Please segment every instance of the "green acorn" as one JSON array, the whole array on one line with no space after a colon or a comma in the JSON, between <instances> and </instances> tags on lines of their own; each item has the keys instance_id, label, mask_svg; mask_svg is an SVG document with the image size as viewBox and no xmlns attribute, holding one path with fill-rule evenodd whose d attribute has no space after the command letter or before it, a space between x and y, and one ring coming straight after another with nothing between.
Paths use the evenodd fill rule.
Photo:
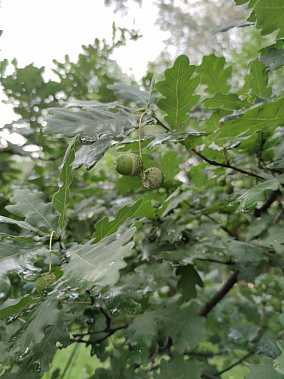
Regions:
<instances>
[{"instance_id":1,"label":"green acorn","mask_svg":"<svg viewBox=\"0 0 284 379\"><path fill-rule=\"evenodd\" d=\"M40 293L46 288L51 286L57 279L57 278L55 274L51 272L46 272L48 273L43 273L36 281L36 290Z\"/></svg>"},{"instance_id":2,"label":"green acorn","mask_svg":"<svg viewBox=\"0 0 284 379\"><path fill-rule=\"evenodd\" d=\"M160 187L164 181L164 177L163 173L159 169L155 167L152 167L144 171L143 183L144 187L148 188L149 189L156 189Z\"/></svg>"},{"instance_id":3,"label":"green acorn","mask_svg":"<svg viewBox=\"0 0 284 379\"><path fill-rule=\"evenodd\" d=\"M116 160L114 164L115 166L116 171L122 175L135 176L139 175L141 172L143 167L143 163L141 158L137 155L133 153L124 153L126 154L121 154Z\"/></svg>"}]
</instances>

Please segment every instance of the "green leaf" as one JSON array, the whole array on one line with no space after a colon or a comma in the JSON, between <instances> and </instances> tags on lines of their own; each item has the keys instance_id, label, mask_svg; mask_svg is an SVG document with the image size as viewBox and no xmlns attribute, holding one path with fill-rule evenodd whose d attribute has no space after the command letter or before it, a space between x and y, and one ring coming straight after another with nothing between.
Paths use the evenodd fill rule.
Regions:
<instances>
[{"instance_id":1,"label":"green leaf","mask_svg":"<svg viewBox=\"0 0 284 379\"><path fill-rule=\"evenodd\" d=\"M138 126L139 116L120 108L117 112L112 112L99 108L86 111L72 111L65 109L53 108L48 110L54 114L46 120L46 125L43 129L45 133L49 133L62 134L66 137L74 137L78 134L82 140L94 142L100 139L102 135L107 135L112 139L119 139L124 137L126 132L132 130Z\"/></svg>"},{"instance_id":2,"label":"green leaf","mask_svg":"<svg viewBox=\"0 0 284 379\"><path fill-rule=\"evenodd\" d=\"M232 205L239 204L238 210L242 212L251 211L255 208L260 204L265 202L267 197L266 196L266 191L269 190L275 191L281 188L281 186L280 182L276 179L271 179L273 180L266 181L255 186L250 189L244 193L231 203Z\"/></svg>"},{"instance_id":3,"label":"green leaf","mask_svg":"<svg viewBox=\"0 0 284 379\"><path fill-rule=\"evenodd\" d=\"M187 56L181 54L176 60L173 67L165 71L165 80L156 83L156 89L165 97L160 99L159 99L157 104L160 109L164 111L167 115L165 118L166 122L170 125L172 129L176 130L180 123L184 122L189 118L188 111L198 103L200 96L193 96L193 93L200 81L200 77L198 76L191 78L195 70L195 66L189 64L189 60Z\"/></svg>"},{"instance_id":4,"label":"green leaf","mask_svg":"<svg viewBox=\"0 0 284 379\"><path fill-rule=\"evenodd\" d=\"M182 203L184 201L188 201L192 196L192 191L181 191L180 187L179 189L178 187L176 191L175 191L166 199L165 200L163 204L163 208L165 208L162 213L161 217L164 217L170 212L174 209L178 207L178 205Z\"/></svg>"},{"instance_id":5,"label":"green leaf","mask_svg":"<svg viewBox=\"0 0 284 379\"><path fill-rule=\"evenodd\" d=\"M147 91L142 91L137 87L133 86L129 86L121 83L116 83L108 86L108 89L113 90L116 96L119 98L127 101L136 103L138 107L146 109L151 105L152 107L156 104L157 97L151 97L151 92Z\"/></svg>"},{"instance_id":6,"label":"green leaf","mask_svg":"<svg viewBox=\"0 0 284 379\"><path fill-rule=\"evenodd\" d=\"M232 139L236 137L242 137L249 136L259 131L265 131L270 129L274 129L279 126L282 126L284 121L284 100L280 100L271 103L267 103L250 109L246 111L246 112L230 121L225 122L219 129L219 131L216 131L215 141L222 142L226 142L227 137L228 138Z\"/></svg>"},{"instance_id":7,"label":"green leaf","mask_svg":"<svg viewBox=\"0 0 284 379\"><path fill-rule=\"evenodd\" d=\"M74 286L80 289L85 289L95 285L99 285L103 286L115 283L119 278L119 270L123 268L127 265L123 259L124 256L131 250L135 243L129 241L135 232L136 228L130 228L125 233L118 237L114 233L94 245L94 240L88 241L87 243L73 247L67 249L67 253L70 260L67 265L63 267L64 274L60 280L62 285L66 286L65 281L69 282L71 286Z\"/></svg>"},{"instance_id":8,"label":"green leaf","mask_svg":"<svg viewBox=\"0 0 284 379\"><path fill-rule=\"evenodd\" d=\"M102 137L102 138L95 142L90 145L83 145L76 153L75 159L73 165L74 169L76 169L80 167L85 164L86 164L86 169L88 170L92 169L99 160L103 157L105 153L114 143L114 142L111 138L107 137Z\"/></svg>"},{"instance_id":9,"label":"green leaf","mask_svg":"<svg viewBox=\"0 0 284 379\"><path fill-rule=\"evenodd\" d=\"M154 379L188 379L190 376L190 379L200 379L202 374L203 368L203 364L195 359L187 359L180 355L175 354L173 358L169 361L163 359L161 360L160 371L159 373L154 372Z\"/></svg>"},{"instance_id":10,"label":"green leaf","mask_svg":"<svg viewBox=\"0 0 284 379\"><path fill-rule=\"evenodd\" d=\"M251 104L250 104L244 100L242 100L235 94L224 95L220 93L216 93L214 97L205 99L203 102L203 104L206 108L211 109L222 109L230 111L234 111L236 109L240 109L247 108L251 106Z\"/></svg>"},{"instance_id":11,"label":"green leaf","mask_svg":"<svg viewBox=\"0 0 284 379\"><path fill-rule=\"evenodd\" d=\"M56 212L52 203L44 203L44 194L41 192L32 193L29 189L17 189L10 201L17 204L7 206L6 209L12 213L25 218L26 222L42 231L47 232L58 231L58 216Z\"/></svg>"},{"instance_id":12,"label":"green leaf","mask_svg":"<svg viewBox=\"0 0 284 379\"><path fill-rule=\"evenodd\" d=\"M21 337L17 340L15 346L11 349L14 353L14 359L17 358L20 362L17 372L4 374L7 379L15 379L19 378L24 379L36 379L43 376L44 372L49 371L49 366L57 350L57 342L59 342L66 347L70 339L64 323L67 318L63 311L54 313L54 309L56 310L57 306L55 301L45 300L34 313L32 317L28 322L28 326L22 333ZM37 336L36 340L42 340L38 343L33 343L30 339L30 332ZM22 348L23 349L19 350L19 343ZM37 313L40 309L41 313ZM51 319L47 320L48 316Z\"/></svg>"},{"instance_id":13,"label":"green leaf","mask_svg":"<svg viewBox=\"0 0 284 379\"><path fill-rule=\"evenodd\" d=\"M4 308L0 309L0 319L4 319L13 315L19 313L23 310L27 308L31 305L32 305L42 301L41 300L40 298L32 298L28 296L24 297L17 303L11 306Z\"/></svg>"},{"instance_id":14,"label":"green leaf","mask_svg":"<svg viewBox=\"0 0 284 379\"><path fill-rule=\"evenodd\" d=\"M158 309L156 318L159 324L159 328L161 332L165 337L166 341L171 336L175 348L179 353L183 353L187 347L193 348L200 342L206 340L206 323L203 317L198 316L198 311L200 310L200 306L192 301L184 307L180 308L175 305L170 305L162 309Z\"/></svg>"},{"instance_id":15,"label":"green leaf","mask_svg":"<svg viewBox=\"0 0 284 379\"><path fill-rule=\"evenodd\" d=\"M284 353L283 355L284 347L284 341L277 341L277 344L280 349L281 349L281 354L274 360L275 366L276 364L276 369L279 373L284 374Z\"/></svg>"},{"instance_id":16,"label":"green leaf","mask_svg":"<svg viewBox=\"0 0 284 379\"><path fill-rule=\"evenodd\" d=\"M111 146L127 137L138 125L140 115L136 115L120 106L118 112L111 112L104 108L103 103L100 107L92 108L85 111L72 111L65 109L61 109L55 108L50 110L54 115L48 118L46 126L44 128L44 132L49 133L62 134L67 137L72 137L79 135L83 146L77 151L73 165L74 169L78 168L85 164L88 171L102 158L105 153Z\"/></svg>"},{"instance_id":17,"label":"green leaf","mask_svg":"<svg viewBox=\"0 0 284 379\"><path fill-rule=\"evenodd\" d=\"M241 5L246 3L250 0L234 0L236 4L237 5Z\"/></svg>"},{"instance_id":18,"label":"green leaf","mask_svg":"<svg viewBox=\"0 0 284 379\"><path fill-rule=\"evenodd\" d=\"M96 223L95 228L95 232L92 237L95 239L95 243L98 243L99 241L117 231L119 227L123 225L127 219L135 216L135 214L139 209L143 203L143 196L132 205L127 205L119 210L115 219L110 222L107 216L102 219Z\"/></svg>"},{"instance_id":19,"label":"green leaf","mask_svg":"<svg viewBox=\"0 0 284 379\"><path fill-rule=\"evenodd\" d=\"M265 98L270 98L271 96L272 91L271 87L268 87L268 71L264 63L257 61L259 60L255 60L251 63L250 68L250 72L252 75L252 77L250 81L250 86L252 94L255 95Z\"/></svg>"},{"instance_id":20,"label":"green leaf","mask_svg":"<svg viewBox=\"0 0 284 379\"><path fill-rule=\"evenodd\" d=\"M30 316L19 338L15 341L15 345L12 350L24 352L26 348L42 342L45 337L45 330L47 326L56 324L58 318L61 311L59 307L58 301L52 298L42 302Z\"/></svg>"},{"instance_id":21,"label":"green leaf","mask_svg":"<svg viewBox=\"0 0 284 379\"><path fill-rule=\"evenodd\" d=\"M250 371L250 373L245 375L244 379L283 379L284 375L281 374L276 371L273 365L273 361L271 358L265 357L263 359L263 366L252 364L249 365Z\"/></svg>"},{"instance_id":22,"label":"green leaf","mask_svg":"<svg viewBox=\"0 0 284 379\"><path fill-rule=\"evenodd\" d=\"M31 255L33 251L35 252L39 252L40 248L36 245L30 241L30 243L26 243L22 241L17 241L13 239L9 240L4 240L0 242L0 261L4 260L7 258L15 257L19 257L24 254L25 254L25 261L29 258L26 254ZM20 263L24 266L24 261ZM45 250L48 252L48 249Z\"/></svg>"},{"instance_id":23,"label":"green leaf","mask_svg":"<svg viewBox=\"0 0 284 379\"><path fill-rule=\"evenodd\" d=\"M266 0L255 0L254 11L256 15L256 27L261 30L261 35L266 35L270 34L275 31L278 31L277 36L279 39L284 37L284 21L283 0L272 0L274 1Z\"/></svg>"},{"instance_id":24,"label":"green leaf","mask_svg":"<svg viewBox=\"0 0 284 379\"><path fill-rule=\"evenodd\" d=\"M277 335L270 330L266 330L263 334L258 342L257 346L256 351L259 354L263 354L273 358L275 358L281 354L281 350L279 348L277 344Z\"/></svg>"},{"instance_id":25,"label":"green leaf","mask_svg":"<svg viewBox=\"0 0 284 379\"><path fill-rule=\"evenodd\" d=\"M213 54L208 56L204 56L203 60L201 65L197 67L196 71L201 75L201 83L206 86L206 92L212 94L219 93L224 95L228 94L229 90L230 90L230 86L227 82L231 75L232 67L224 68L225 62L225 57L217 57Z\"/></svg>"},{"instance_id":26,"label":"green leaf","mask_svg":"<svg viewBox=\"0 0 284 379\"><path fill-rule=\"evenodd\" d=\"M279 40L273 45L272 45L260 50L261 55L259 58L259 60L265 63L265 64L271 71L276 70L280 68L284 65L284 42L283 40Z\"/></svg>"},{"instance_id":27,"label":"green leaf","mask_svg":"<svg viewBox=\"0 0 284 379\"><path fill-rule=\"evenodd\" d=\"M180 171L179 165L183 162L184 157L182 156L178 156L178 154L174 151L169 151L163 155L162 159L162 163L159 167L163 173L165 178L165 184L163 185L167 185L167 183L171 184L173 181L175 177Z\"/></svg>"},{"instance_id":28,"label":"green leaf","mask_svg":"<svg viewBox=\"0 0 284 379\"><path fill-rule=\"evenodd\" d=\"M13 224L17 225L22 229L24 229L33 232L40 232L39 230L28 223L23 221L20 221L3 216L0 216L0 223L11 224Z\"/></svg>"},{"instance_id":29,"label":"green leaf","mask_svg":"<svg viewBox=\"0 0 284 379\"><path fill-rule=\"evenodd\" d=\"M137 316L133 321L124 331L120 336L127 338L125 343L131 347L131 350L137 351L141 354L147 359L149 355L149 350L153 342L157 332L157 328L155 316L155 312L145 312L142 314Z\"/></svg>"},{"instance_id":30,"label":"green leaf","mask_svg":"<svg viewBox=\"0 0 284 379\"><path fill-rule=\"evenodd\" d=\"M67 332L66 327L64 323L64 315L61 313L55 323L47 326L44 331L45 336L41 343L33 346L32 356L28 357L27 361L23 362L20 367L17 378L22 378L22 372L23 374L29 369L29 376L32 370L36 369L40 376L45 372L49 371L49 366L52 361L55 354L58 350L57 342L60 342L63 346L67 346L70 339L69 333ZM36 361L39 364L36 367Z\"/></svg>"},{"instance_id":31,"label":"green leaf","mask_svg":"<svg viewBox=\"0 0 284 379\"><path fill-rule=\"evenodd\" d=\"M75 154L75 150L74 145L76 142L77 138L76 136L68 147L63 160L63 166L60 173L60 178L62 183L58 191L54 194L53 199L53 203L56 210L61 213L59 220L59 225L62 230L66 225L66 209L68 204L70 200L70 192L69 188L71 184L73 179L72 174L72 164L74 160Z\"/></svg>"},{"instance_id":32,"label":"green leaf","mask_svg":"<svg viewBox=\"0 0 284 379\"><path fill-rule=\"evenodd\" d=\"M234 258L236 262L245 263L245 264L250 263L258 262L261 260L266 259L267 261L269 255L273 254L270 247L260 246L256 245L252 243L251 244L240 241L229 239L224 239L222 240L224 248L223 253L230 257ZM213 246L212 245L214 251L214 244Z\"/></svg>"},{"instance_id":33,"label":"green leaf","mask_svg":"<svg viewBox=\"0 0 284 379\"><path fill-rule=\"evenodd\" d=\"M176 272L176 275L180 276L180 280L179 278L177 285L177 289L182 293L184 301L189 301L190 299L195 298L197 293L196 289L196 285L203 287L203 283L198 273L195 269L193 265L188 265L184 266L179 266Z\"/></svg>"},{"instance_id":34,"label":"green leaf","mask_svg":"<svg viewBox=\"0 0 284 379\"><path fill-rule=\"evenodd\" d=\"M151 149L161 144L165 144L170 142L175 143L183 142L185 144L190 144L192 141L192 145L194 145L194 142L199 138L203 136L209 134L206 132L167 132L169 133L164 133L153 136L153 137L149 136L149 138L154 138L155 139L148 144L148 148Z\"/></svg>"}]
</instances>

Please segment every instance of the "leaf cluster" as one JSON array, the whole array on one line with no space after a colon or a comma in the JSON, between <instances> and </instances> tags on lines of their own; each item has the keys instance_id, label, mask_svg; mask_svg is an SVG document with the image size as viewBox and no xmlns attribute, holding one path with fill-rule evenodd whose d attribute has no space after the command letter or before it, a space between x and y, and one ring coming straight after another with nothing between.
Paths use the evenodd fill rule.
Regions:
<instances>
[{"instance_id":1,"label":"leaf cluster","mask_svg":"<svg viewBox=\"0 0 284 379\"><path fill-rule=\"evenodd\" d=\"M272 48L260 51L261 57L250 62L247 77L234 87L233 70L224 57L211 54L204 57L200 66L191 65L188 56L180 55L156 84L153 74L148 88L120 83L107 74L113 63L105 64L113 48L96 41L94 46L85 47L77 63L72 63L67 56L64 64L58 64L60 83L43 81L43 70L30 65L20 70L14 61L15 76L3 76L3 89L12 96L20 93L15 111L23 118L5 128L26 137L23 145L3 144L0 161L0 284L1 292L0 319L0 378L54 378L65 375L76 354L73 350L64 369L53 363L78 346L84 346L91 362L100 362L88 368L88 378L181 378L222 378L224 373L250 379L260 377L283 378L283 310L281 300L284 294L283 267L283 187L284 177L283 134L284 106L283 93L269 84L272 71L280 66L282 41L274 43L279 51L275 65L271 68ZM142 155L144 168L160 167L166 179L160 188L151 191L142 187L143 173L136 177L120 177L113 167L114 158L123 151ZM283 32L280 22L283 12L276 18L275 7L260 0L248 2L256 25L264 34L278 29L277 39ZM55 274L56 281L42 291L37 290L36 280L47 272ZM55 94L65 90L65 104L59 104ZM94 88L90 67L99 67ZM43 122L43 118L47 97L51 107ZM35 145L39 148L29 152L28 145ZM92 95L95 88L101 88L99 95ZM267 18L263 19L263 12L267 8Z\"/></svg>"}]
</instances>

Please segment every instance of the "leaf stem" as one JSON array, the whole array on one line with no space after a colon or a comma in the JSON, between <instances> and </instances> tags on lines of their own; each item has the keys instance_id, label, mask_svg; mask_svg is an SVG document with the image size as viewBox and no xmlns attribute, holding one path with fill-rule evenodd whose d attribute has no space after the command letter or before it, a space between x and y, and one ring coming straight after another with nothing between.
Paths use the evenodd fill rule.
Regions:
<instances>
[{"instance_id":1,"label":"leaf stem","mask_svg":"<svg viewBox=\"0 0 284 379\"><path fill-rule=\"evenodd\" d=\"M138 144L139 142L139 154L142 161L143 162L142 152L141 139L141 127L143 118L146 113L147 115L148 110L145 110L141 115L139 121L138 127L139 133L139 139ZM143 178L145 175L144 167L142 167Z\"/></svg>"}]
</instances>

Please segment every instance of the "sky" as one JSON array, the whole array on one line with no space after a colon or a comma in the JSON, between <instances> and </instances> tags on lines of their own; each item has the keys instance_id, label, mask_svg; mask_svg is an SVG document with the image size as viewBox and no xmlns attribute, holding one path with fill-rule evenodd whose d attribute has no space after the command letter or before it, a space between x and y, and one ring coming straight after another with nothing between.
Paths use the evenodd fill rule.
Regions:
<instances>
[{"instance_id":1,"label":"sky","mask_svg":"<svg viewBox=\"0 0 284 379\"><path fill-rule=\"evenodd\" d=\"M112 58L116 60L125 73L135 75L136 79L140 79L147 71L147 63L155 60L164 47L163 41L169 36L167 32L163 32L154 24L158 16L158 11L151 1L145 1L142 8L130 0L128 14L124 17L119 13L114 14L114 7L104 7L104 0L2 0L0 11L0 29L4 30L0 41L0 60L5 59L11 60L16 57L20 68L34 62L35 66L39 67L46 66L45 78L56 80L52 73L52 59L63 61L66 53L73 60L77 59L78 54L82 52L81 45L92 44L95 38L105 39L111 43L112 33L112 24L114 20L117 27L136 28L144 36L136 41L129 41L126 46L118 48ZM0 103L0 128L6 123L10 122L15 118L10 106ZM0 100L4 100L3 94L0 94Z\"/></svg>"}]
</instances>

